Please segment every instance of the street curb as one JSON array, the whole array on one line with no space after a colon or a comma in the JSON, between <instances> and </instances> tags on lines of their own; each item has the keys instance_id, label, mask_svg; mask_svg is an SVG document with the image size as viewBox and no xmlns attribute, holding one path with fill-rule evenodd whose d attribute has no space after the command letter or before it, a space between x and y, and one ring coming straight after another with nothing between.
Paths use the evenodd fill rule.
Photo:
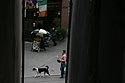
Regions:
<instances>
[{"instance_id":1,"label":"street curb","mask_svg":"<svg viewBox=\"0 0 125 83\"><path fill-rule=\"evenodd\" d=\"M31 78L35 76L33 76L24 76L24 78ZM52 76L61 76L59 75L49 75Z\"/></svg>"},{"instance_id":2,"label":"street curb","mask_svg":"<svg viewBox=\"0 0 125 83\"><path fill-rule=\"evenodd\" d=\"M24 43L33 43L31 42L25 41Z\"/></svg>"}]
</instances>

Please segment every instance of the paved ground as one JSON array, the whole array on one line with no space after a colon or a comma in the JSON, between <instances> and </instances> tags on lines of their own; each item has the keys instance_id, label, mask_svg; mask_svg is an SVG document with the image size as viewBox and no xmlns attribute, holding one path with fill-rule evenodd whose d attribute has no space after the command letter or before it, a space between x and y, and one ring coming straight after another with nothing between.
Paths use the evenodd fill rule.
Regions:
<instances>
[{"instance_id":1,"label":"paved ground","mask_svg":"<svg viewBox=\"0 0 125 83\"><path fill-rule=\"evenodd\" d=\"M30 77L26 77L24 83L65 83L64 77L63 79L59 79L59 76L53 76L47 77L49 76L45 77L36 77L38 78Z\"/></svg>"},{"instance_id":2,"label":"paved ground","mask_svg":"<svg viewBox=\"0 0 125 83\"><path fill-rule=\"evenodd\" d=\"M31 49L31 43L29 42L25 42L25 60L24 77L25 83L42 83L40 82L45 83L64 83L64 79L59 79L60 75L60 69L59 71L60 64L56 62L57 58L58 55L60 58L63 49L67 49L67 38L65 41L59 42L58 42L57 46L54 46L50 45L50 47L45 48L48 50L46 51L42 51L38 53L39 52L32 52ZM50 77L42 78L36 78L32 77L35 75L35 72L32 71L32 68L35 67L39 67L43 65L44 64L45 64L49 66L51 68L49 68L51 76Z\"/></svg>"}]
</instances>

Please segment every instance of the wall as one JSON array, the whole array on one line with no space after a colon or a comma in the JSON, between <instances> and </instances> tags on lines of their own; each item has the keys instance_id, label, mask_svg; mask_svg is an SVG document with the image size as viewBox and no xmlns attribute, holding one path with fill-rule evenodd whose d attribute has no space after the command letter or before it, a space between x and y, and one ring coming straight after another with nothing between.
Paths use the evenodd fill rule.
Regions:
<instances>
[{"instance_id":1,"label":"wall","mask_svg":"<svg viewBox=\"0 0 125 83\"><path fill-rule=\"evenodd\" d=\"M121 83L122 81L122 64L123 50L121 47L124 42L123 41L124 36L122 36L122 34L125 32L121 30L120 17L120 1L116 0L89 0L91 1L85 0L71 0L73 1L72 18L70 36L71 34L70 41L69 58L68 77L68 83L115 83ZM95 1L93 8L95 7L96 8L91 10L91 2ZM90 10L93 11L94 9L95 13L96 14L91 14ZM122 37L120 40L120 34ZM96 68L92 70L91 68ZM122 44L120 43L123 42Z\"/></svg>"},{"instance_id":2,"label":"wall","mask_svg":"<svg viewBox=\"0 0 125 83\"><path fill-rule=\"evenodd\" d=\"M62 5L61 18L61 27L65 29L67 29L69 24L69 18L68 14L69 8L69 0L62 0Z\"/></svg>"},{"instance_id":3,"label":"wall","mask_svg":"<svg viewBox=\"0 0 125 83\"><path fill-rule=\"evenodd\" d=\"M1 9L0 18L1 18L0 21L1 30L0 31L0 44L1 42L0 53L1 57L0 58L0 82L3 83L20 83L21 79L20 72L21 74L20 70L21 64L20 65L21 61L22 47L21 48L22 40L21 36L22 32L22 20L21 20L22 18L21 13L22 15L21 6L22 5L20 0L8 0L6 1L2 1L2 3L6 4L6 6L0 5L0 11Z\"/></svg>"}]
</instances>

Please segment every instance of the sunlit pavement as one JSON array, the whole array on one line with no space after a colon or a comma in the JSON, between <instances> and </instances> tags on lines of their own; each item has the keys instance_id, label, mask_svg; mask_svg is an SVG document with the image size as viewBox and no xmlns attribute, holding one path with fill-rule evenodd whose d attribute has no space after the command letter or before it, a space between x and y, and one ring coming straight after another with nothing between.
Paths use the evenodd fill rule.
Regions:
<instances>
[{"instance_id":1,"label":"sunlit pavement","mask_svg":"<svg viewBox=\"0 0 125 83\"><path fill-rule=\"evenodd\" d=\"M61 64L57 63L56 59L57 61L57 56L59 56L60 58L63 49L67 49L67 39L65 39L65 40L61 42L56 42L58 43L57 46L54 46L50 45L50 47L47 47L45 52L44 50L43 52L43 50L40 52L33 52L31 51L31 47L32 43L30 42L25 42L25 51L24 55L25 55L24 61L25 59L24 63L25 63L24 67L24 71L25 83L42 83L39 81L43 81L43 79L46 79L44 83L64 83L64 79L59 79L60 75L60 65ZM35 72L33 72L32 69L34 67L39 67L43 65L44 65L44 64L49 66L49 70L51 75L50 77L42 78L36 78L32 77L37 73ZM46 80L50 81L55 80L55 82L46 82ZM38 81L40 82L33 82L29 80ZM61 82L58 82L59 81Z\"/></svg>"}]
</instances>

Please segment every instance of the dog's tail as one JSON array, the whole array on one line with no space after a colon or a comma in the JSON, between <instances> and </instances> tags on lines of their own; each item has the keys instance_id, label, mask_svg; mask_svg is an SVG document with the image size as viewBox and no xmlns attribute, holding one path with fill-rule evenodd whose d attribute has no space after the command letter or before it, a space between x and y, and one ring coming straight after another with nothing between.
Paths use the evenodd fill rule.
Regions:
<instances>
[{"instance_id":1,"label":"dog's tail","mask_svg":"<svg viewBox=\"0 0 125 83\"><path fill-rule=\"evenodd\" d=\"M48 69L49 69L49 66L44 66Z\"/></svg>"}]
</instances>

